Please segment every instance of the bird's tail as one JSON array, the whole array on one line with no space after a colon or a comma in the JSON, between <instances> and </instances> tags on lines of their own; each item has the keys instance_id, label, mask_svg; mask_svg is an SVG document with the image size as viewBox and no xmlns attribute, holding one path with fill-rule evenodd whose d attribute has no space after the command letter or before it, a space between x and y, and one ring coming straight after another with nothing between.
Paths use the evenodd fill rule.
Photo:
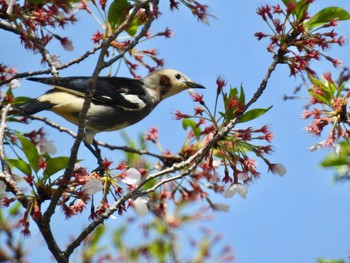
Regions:
<instances>
[{"instance_id":1,"label":"bird's tail","mask_svg":"<svg viewBox=\"0 0 350 263\"><path fill-rule=\"evenodd\" d=\"M40 101L36 99L33 99L21 105L18 105L18 108L26 114L31 115L44 110L48 110L48 109L52 108L53 104L47 101Z\"/></svg>"}]
</instances>

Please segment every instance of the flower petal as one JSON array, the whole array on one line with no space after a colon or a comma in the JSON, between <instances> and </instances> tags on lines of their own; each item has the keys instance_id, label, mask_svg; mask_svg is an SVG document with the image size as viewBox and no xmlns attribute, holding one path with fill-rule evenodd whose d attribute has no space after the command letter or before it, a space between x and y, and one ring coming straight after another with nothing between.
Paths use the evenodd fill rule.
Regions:
<instances>
[{"instance_id":1,"label":"flower petal","mask_svg":"<svg viewBox=\"0 0 350 263\"><path fill-rule=\"evenodd\" d=\"M100 180L96 178L92 178L83 186L82 191L86 194L92 195L103 189L103 185L101 181Z\"/></svg>"},{"instance_id":2,"label":"flower petal","mask_svg":"<svg viewBox=\"0 0 350 263\"><path fill-rule=\"evenodd\" d=\"M226 198L230 198L234 196L236 194L240 195L241 198L246 199L247 189L245 186L239 183L232 183L224 193L224 197Z\"/></svg>"},{"instance_id":3,"label":"flower petal","mask_svg":"<svg viewBox=\"0 0 350 263\"><path fill-rule=\"evenodd\" d=\"M134 201L134 205L135 213L138 215L142 217L147 215L148 214L148 210L147 206L148 198L140 197Z\"/></svg>"},{"instance_id":4,"label":"flower petal","mask_svg":"<svg viewBox=\"0 0 350 263\"><path fill-rule=\"evenodd\" d=\"M141 175L139 171L137 169L133 168L129 168L126 172L125 178L121 179L122 182L130 185L134 185L139 183L141 179Z\"/></svg>"}]
</instances>

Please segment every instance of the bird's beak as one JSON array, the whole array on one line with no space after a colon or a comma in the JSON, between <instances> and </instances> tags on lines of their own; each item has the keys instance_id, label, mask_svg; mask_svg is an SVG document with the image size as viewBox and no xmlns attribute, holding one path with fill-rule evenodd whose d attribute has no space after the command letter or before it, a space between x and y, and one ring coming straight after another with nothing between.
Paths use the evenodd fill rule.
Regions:
<instances>
[{"instance_id":1,"label":"bird's beak","mask_svg":"<svg viewBox=\"0 0 350 263\"><path fill-rule=\"evenodd\" d=\"M187 81L185 82L188 87L191 88L195 88L204 89L206 88L202 85L191 81Z\"/></svg>"}]
</instances>

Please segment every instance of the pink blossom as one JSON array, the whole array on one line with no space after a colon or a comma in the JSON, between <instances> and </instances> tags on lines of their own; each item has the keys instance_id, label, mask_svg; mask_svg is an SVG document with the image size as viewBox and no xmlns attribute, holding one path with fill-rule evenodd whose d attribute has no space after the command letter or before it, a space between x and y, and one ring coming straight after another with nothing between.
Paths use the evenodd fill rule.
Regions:
<instances>
[{"instance_id":1,"label":"pink blossom","mask_svg":"<svg viewBox=\"0 0 350 263\"><path fill-rule=\"evenodd\" d=\"M66 37L58 39L60 40L61 44L66 51L73 51L74 49L72 41Z\"/></svg>"}]
</instances>

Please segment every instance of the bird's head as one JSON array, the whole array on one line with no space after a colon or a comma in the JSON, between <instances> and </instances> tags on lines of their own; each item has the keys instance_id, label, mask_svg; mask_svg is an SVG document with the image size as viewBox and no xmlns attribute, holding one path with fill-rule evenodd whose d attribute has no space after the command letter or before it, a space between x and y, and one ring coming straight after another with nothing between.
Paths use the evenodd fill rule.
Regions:
<instances>
[{"instance_id":1,"label":"bird's head","mask_svg":"<svg viewBox=\"0 0 350 263\"><path fill-rule=\"evenodd\" d=\"M200 88L204 89L205 87L193 81L188 77L184 74L177 70L171 69L162 69L153 72L144 78L143 80L146 86L155 92L159 93L159 100L162 100L166 98L174 95L184 90L192 88Z\"/></svg>"}]
</instances>

